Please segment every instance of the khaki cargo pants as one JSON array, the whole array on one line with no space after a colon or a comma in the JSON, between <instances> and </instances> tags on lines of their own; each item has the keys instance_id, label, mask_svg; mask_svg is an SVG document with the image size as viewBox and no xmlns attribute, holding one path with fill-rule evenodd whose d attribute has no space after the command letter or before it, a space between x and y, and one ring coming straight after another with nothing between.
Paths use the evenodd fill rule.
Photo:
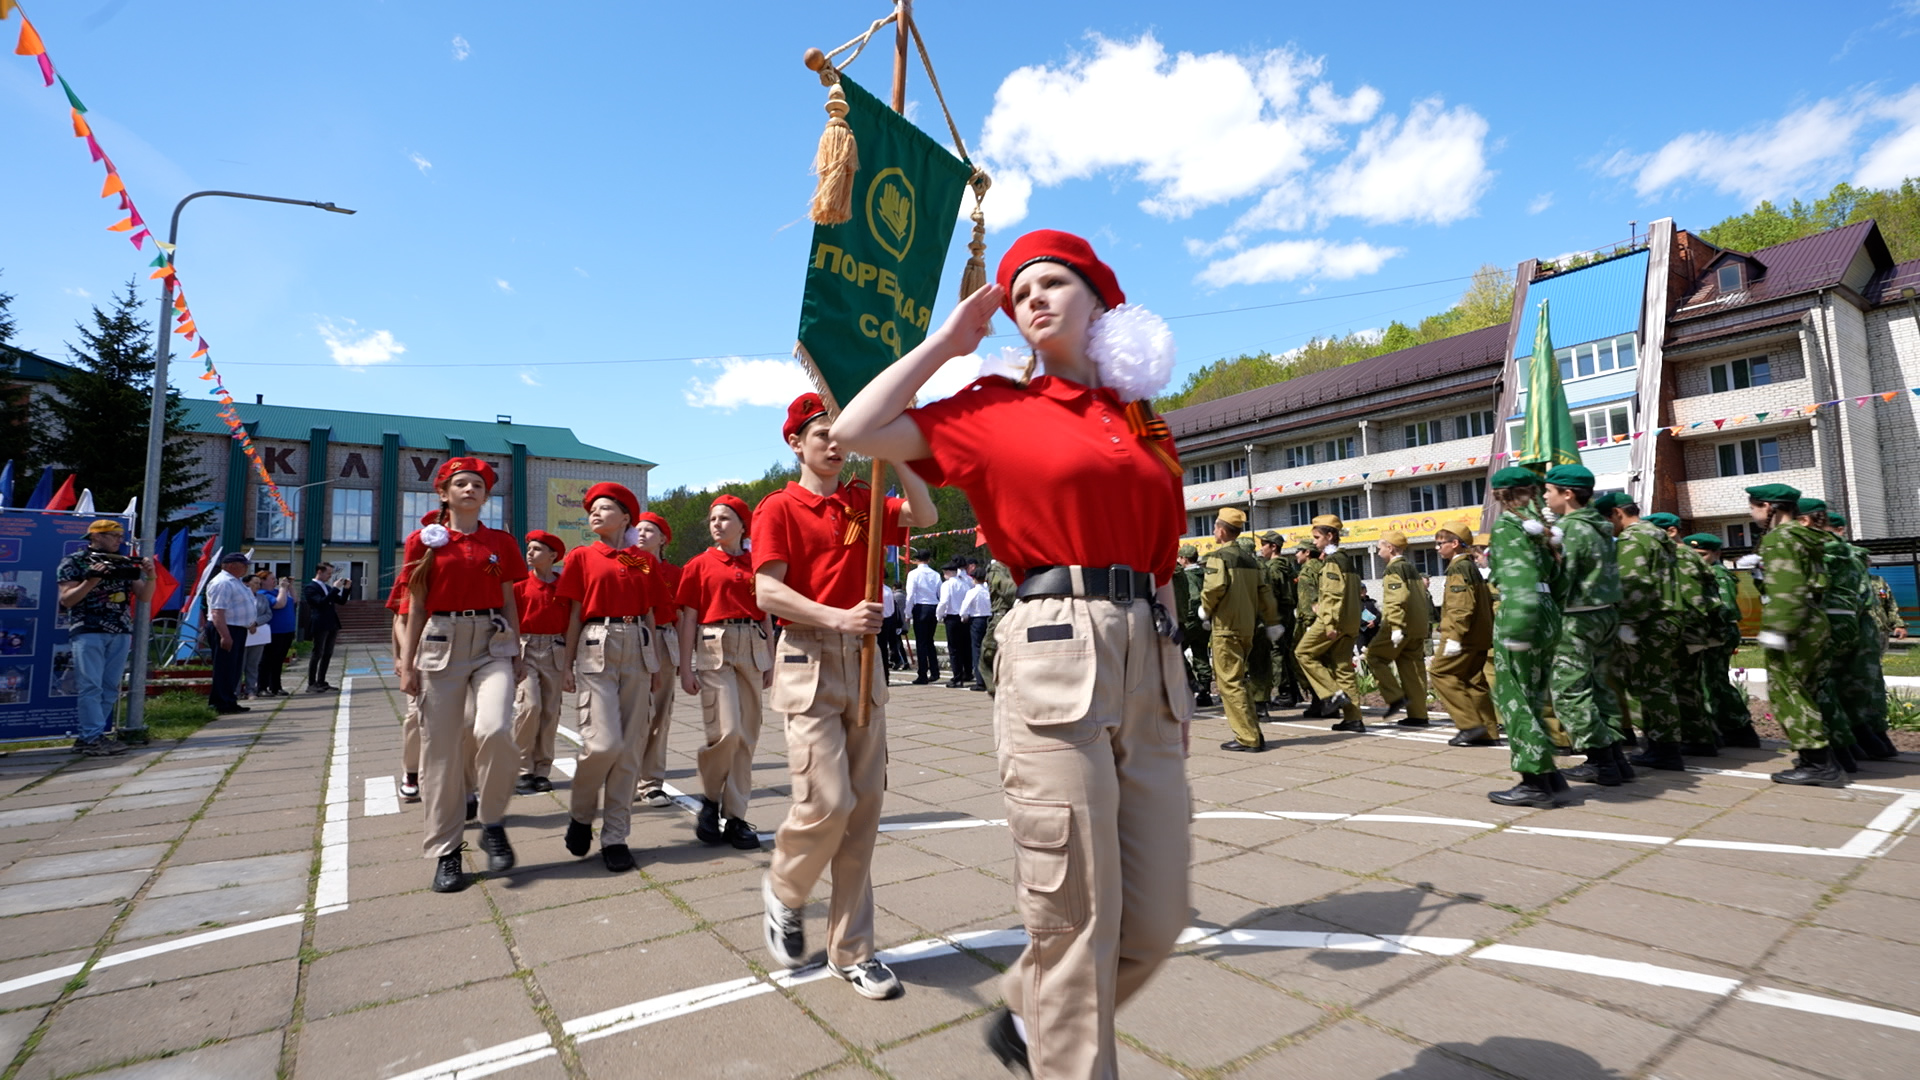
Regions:
<instances>
[{"instance_id":1,"label":"khaki cargo pants","mask_svg":"<svg viewBox=\"0 0 1920 1080\"><path fill-rule=\"evenodd\" d=\"M1344 691L1349 699L1343 710L1343 719L1356 720L1361 718L1357 678L1353 656L1353 649L1357 639L1355 635L1343 634L1324 624L1315 622L1302 633L1295 654L1314 694L1325 700L1331 700L1335 694Z\"/></svg>"},{"instance_id":2,"label":"khaki cargo pants","mask_svg":"<svg viewBox=\"0 0 1920 1080\"><path fill-rule=\"evenodd\" d=\"M418 695L406 696L406 704L403 716L403 773L417 775L421 769L421 749L422 745L420 699ZM477 792L476 749L470 723L463 753L465 764L465 791ZM474 703L470 697L467 708L469 723L474 711Z\"/></svg>"},{"instance_id":3,"label":"khaki cargo pants","mask_svg":"<svg viewBox=\"0 0 1920 1080\"><path fill-rule=\"evenodd\" d=\"M514 678L513 663L519 643L501 615L437 615L429 617L416 652L415 665L421 676L419 703L426 856L436 857L457 851L465 819L464 806L467 793L477 787L481 823L502 823L513 791L518 754L512 738ZM473 761L474 779L468 782L468 760Z\"/></svg>"},{"instance_id":4,"label":"khaki cargo pants","mask_svg":"<svg viewBox=\"0 0 1920 1080\"><path fill-rule=\"evenodd\" d=\"M871 882L871 865L886 783L885 703L888 699L885 664L875 663L869 693L873 704L868 727L855 725L861 637L800 625L787 626L775 653L770 708L786 716L786 740L793 795L788 815L779 828L767 876L774 895L786 906L802 907L824 872L832 872L828 930L828 959L845 968L873 957L874 903Z\"/></svg>"},{"instance_id":5,"label":"khaki cargo pants","mask_svg":"<svg viewBox=\"0 0 1920 1080\"><path fill-rule=\"evenodd\" d=\"M1192 707L1179 649L1156 633L1147 601L1127 605L1068 597L1045 597L1020 602L997 627L999 690L995 699L995 728L1010 832L1016 846L1017 900L1031 943L1002 979L1002 995L1026 1025L1035 1080L1115 1078L1114 1012L1146 983L1169 953L1189 916L1190 806L1185 772L1184 726Z\"/></svg>"},{"instance_id":6,"label":"khaki cargo pants","mask_svg":"<svg viewBox=\"0 0 1920 1080\"><path fill-rule=\"evenodd\" d=\"M1463 650L1450 656L1437 650L1429 668L1433 691L1459 731L1483 728L1488 738L1498 738L1502 732L1492 701L1489 679L1490 659L1488 650Z\"/></svg>"},{"instance_id":7,"label":"khaki cargo pants","mask_svg":"<svg viewBox=\"0 0 1920 1080\"><path fill-rule=\"evenodd\" d=\"M1424 663L1427 638L1404 635L1400 645L1393 645L1391 628L1382 627L1364 651L1365 660L1385 702L1389 704L1404 699L1407 718L1413 719L1427 719L1427 672Z\"/></svg>"},{"instance_id":8,"label":"khaki cargo pants","mask_svg":"<svg viewBox=\"0 0 1920 1080\"><path fill-rule=\"evenodd\" d=\"M699 625L692 666L699 684L705 740L697 760L704 797L719 804L723 815L729 819L745 817L751 795L753 759L762 726L761 702L763 675L772 665L771 649L759 625L743 623Z\"/></svg>"},{"instance_id":9,"label":"khaki cargo pants","mask_svg":"<svg viewBox=\"0 0 1920 1080\"><path fill-rule=\"evenodd\" d=\"M655 695L651 703L648 726L639 744L637 797L643 797L663 790L667 771L666 760L679 664L679 644L677 626L656 627L654 653L655 669L667 675L667 684L662 693Z\"/></svg>"},{"instance_id":10,"label":"khaki cargo pants","mask_svg":"<svg viewBox=\"0 0 1920 1080\"><path fill-rule=\"evenodd\" d=\"M597 812L602 816L601 846L625 844L630 830L631 808L637 783L640 745L650 720L651 683L655 667L652 635L642 623L590 622L581 628L574 665L578 719L582 745L570 791L570 814L573 820L590 825Z\"/></svg>"},{"instance_id":11,"label":"khaki cargo pants","mask_svg":"<svg viewBox=\"0 0 1920 1080\"><path fill-rule=\"evenodd\" d=\"M526 670L525 678L516 686L514 705L514 737L519 756L519 774L550 777L555 754L555 742L561 709L564 654L564 636L524 635L521 640L521 654Z\"/></svg>"}]
</instances>

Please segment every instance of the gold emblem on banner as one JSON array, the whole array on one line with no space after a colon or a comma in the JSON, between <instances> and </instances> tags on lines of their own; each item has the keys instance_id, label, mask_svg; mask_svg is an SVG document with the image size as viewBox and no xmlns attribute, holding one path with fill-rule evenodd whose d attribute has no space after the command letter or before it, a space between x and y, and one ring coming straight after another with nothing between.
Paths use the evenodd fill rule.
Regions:
<instances>
[{"instance_id":1,"label":"gold emblem on banner","mask_svg":"<svg viewBox=\"0 0 1920 1080\"><path fill-rule=\"evenodd\" d=\"M904 260L914 240L917 218L914 191L903 170L894 166L880 171L870 183L866 198L866 216L870 231L876 241L898 260Z\"/></svg>"}]
</instances>

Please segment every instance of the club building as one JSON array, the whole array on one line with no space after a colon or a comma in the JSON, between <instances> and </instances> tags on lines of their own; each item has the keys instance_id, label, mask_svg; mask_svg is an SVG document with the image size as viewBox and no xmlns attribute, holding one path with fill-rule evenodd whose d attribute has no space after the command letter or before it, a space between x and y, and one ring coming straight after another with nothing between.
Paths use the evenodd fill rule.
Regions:
<instances>
[{"instance_id":1,"label":"club building","mask_svg":"<svg viewBox=\"0 0 1920 1080\"><path fill-rule=\"evenodd\" d=\"M1672 511L1692 530L1717 533L1734 549L1752 546L1744 487L1765 482L1788 483L1848 514L1856 539L1920 536L1920 395L1920 261L1895 264L1876 225L1869 221L1749 253L1719 249L1663 219L1617 250L1520 264L1509 322L1167 413L1187 474L1188 533L1209 537L1217 509L1228 504L1247 509L1252 527L1303 536L1313 515L1334 512L1349 524L1348 542L1368 543L1390 528L1408 535L1412 560L1430 575L1440 571L1431 536L1440 523L1466 513L1489 522L1487 482L1524 425L1538 305L1549 300L1550 330L1583 456L1602 490L1627 490L1647 512ZM1367 577L1377 580L1383 565L1370 554Z\"/></svg>"}]
</instances>

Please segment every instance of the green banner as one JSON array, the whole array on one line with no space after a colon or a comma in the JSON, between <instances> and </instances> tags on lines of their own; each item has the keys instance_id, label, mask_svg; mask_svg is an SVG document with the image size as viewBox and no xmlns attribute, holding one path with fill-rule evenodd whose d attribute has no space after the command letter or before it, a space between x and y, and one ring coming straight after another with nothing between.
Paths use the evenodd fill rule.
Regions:
<instances>
[{"instance_id":1,"label":"green banner","mask_svg":"<svg viewBox=\"0 0 1920 1080\"><path fill-rule=\"evenodd\" d=\"M1543 473L1555 465L1581 463L1581 456L1558 363L1551 340L1548 301L1542 300L1539 305L1535 342L1529 370L1528 397L1524 425L1516 460Z\"/></svg>"},{"instance_id":2,"label":"green banner","mask_svg":"<svg viewBox=\"0 0 1920 1080\"><path fill-rule=\"evenodd\" d=\"M962 196L973 169L845 76L840 83L849 107L846 119L854 134L859 166L854 178L851 220L836 226L814 226L797 338L837 408L845 404L878 373L925 339Z\"/></svg>"}]
</instances>

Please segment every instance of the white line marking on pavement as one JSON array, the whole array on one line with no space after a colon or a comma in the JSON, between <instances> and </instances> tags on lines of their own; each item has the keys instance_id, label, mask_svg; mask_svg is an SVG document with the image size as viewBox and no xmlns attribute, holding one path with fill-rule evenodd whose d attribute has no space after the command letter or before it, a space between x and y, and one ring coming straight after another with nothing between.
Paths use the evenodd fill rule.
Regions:
<instances>
[{"instance_id":1,"label":"white line marking on pavement","mask_svg":"<svg viewBox=\"0 0 1920 1080\"><path fill-rule=\"evenodd\" d=\"M1752 987L1740 990L1735 997L1749 1002L1916 1031L1920 1031L1920 1017L1891 1010L1807 994L1766 987Z\"/></svg>"},{"instance_id":2,"label":"white line marking on pavement","mask_svg":"<svg viewBox=\"0 0 1920 1080\"><path fill-rule=\"evenodd\" d=\"M368 817L395 814L400 812L396 779L392 776L372 776L364 780L364 791L363 816Z\"/></svg>"},{"instance_id":3,"label":"white line marking on pavement","mask_svg":"<svg viewBox=\"0 0 1920 1080\"><path fill-rule=\"evenodd\" d=\"M339 694L328 775L322 831L321 867L314 897L315 912L322 914L344 909L348 902L348 829L350 793L349 761L350 701L354 678L343 677Z\"/></svg>"},{"instance_id":4,"label":"white line marking on pavement","mask_svg":"<svg viewBox=\"0 0 1920 1080\"><path fill-rule=\"evenodd\" d=\"M120 965L147 958L300 922L305 918L302 913L293 913L223 928L105 956L94 964L96 970ZM0 995L78 974L81 969L81 964L69 964L0 983Z\"/></svg>"},{"instance_id":5,"label":"white line marking on pavement","mask_svg":"<svg viewBox=\"0 0 1920 1080\"><path fill-rule=\"evenodd\" d=\"M489 1047L394 1077L389 1080L459 1080L486 1075L514 1065L555 1054L550 1035L542 1033Z\"/></svg>"}]
</instances>

